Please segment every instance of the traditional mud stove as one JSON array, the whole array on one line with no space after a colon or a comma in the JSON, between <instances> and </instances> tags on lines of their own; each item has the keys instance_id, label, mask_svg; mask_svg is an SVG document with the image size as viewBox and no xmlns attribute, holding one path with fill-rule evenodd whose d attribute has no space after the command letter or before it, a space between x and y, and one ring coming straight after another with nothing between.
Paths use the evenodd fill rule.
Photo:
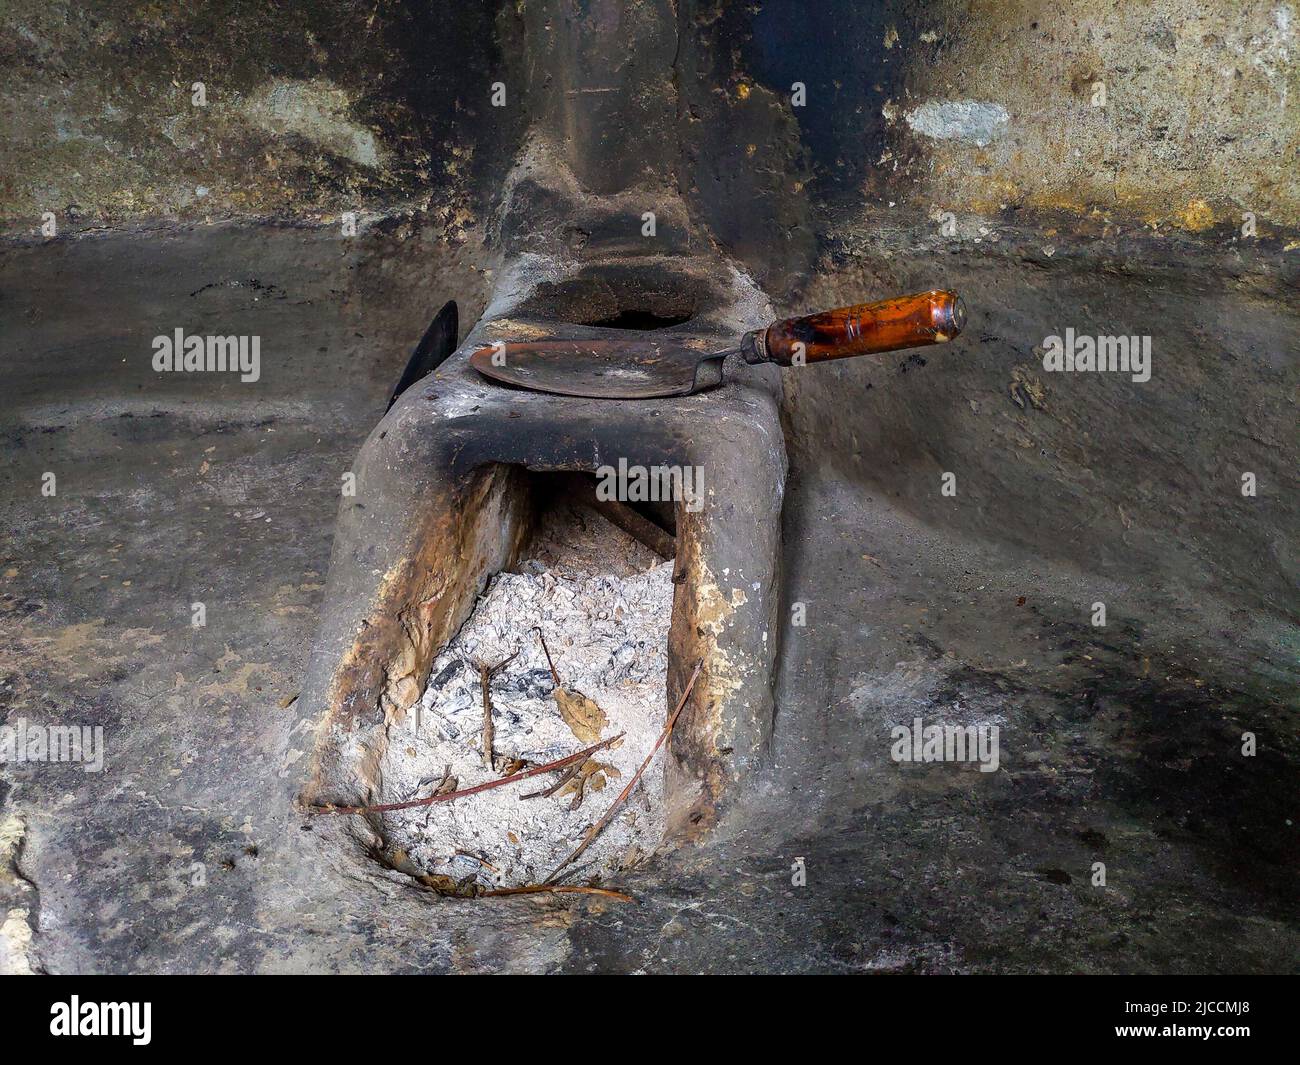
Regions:
<instances>
[{"instance_id":1,"label":"traditional mud stove","mask_svg":"<svg viewBox=\"0 0 1300 1065\"><path fill-rule=\"evenodd\" d=\"M781 511L788 462L780 421L781 365L795 365L946 340L960 331L964 312L957 297L942 291L776 323L768 298L744 270L723 254L668 182L648 183L642 170L609 174L594 163L605 140L626 125L625 109L648 97L631 83L621 93L564 91L548 84L536 90L555 93L554 114L535 131L506 179L493 231L498 256L492 298L480 321L440 365L406 389L369 436L354 464L356 494L342 500L321 623L300 705L319 722L314 760L300 799L309 804L365 805L384 796L379 768L388 745L422 695L434 657L463 624L492 575L516 562L533 524L539 475L629 467L702 470L702 497L675 505L676 558L665 711L675 704L697 662L702 671L674 732L666 760L669 835L681 839L709 828L726 793L759 763L773 727L773 676L781 634ZM316 819L371 854L384 853L383 824L379 818ZM664 221L655 240L642 240L641 221L646 204ZM571 28L577 47L599 50L586 27ZM649 67L628 75L633 81L660 76ZM617 329L629 321L663 328Z\"/></svg>"}]
</instances>

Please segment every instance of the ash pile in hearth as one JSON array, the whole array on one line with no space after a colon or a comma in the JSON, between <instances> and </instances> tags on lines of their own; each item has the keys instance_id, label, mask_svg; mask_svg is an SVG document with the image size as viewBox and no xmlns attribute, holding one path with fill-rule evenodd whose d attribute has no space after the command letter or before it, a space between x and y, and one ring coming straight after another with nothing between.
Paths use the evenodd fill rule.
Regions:
<instances>
[{"instance_id":1,"label":"ash pile in hearth","mask_svg":"<svg viewBox=\"0 0 1300 1065\"><path fill-rule=\"evenodd\" d=\"M384 814L390 842L443 889L461 892L541 884L575 849L634 774L664 729L668 633L672 604L672 566L591 509L565 502L549 510L525 560L512 572L497 574L460 632L436 658L420 706L392 734L382 770L387 801L401 801L468 787L565 757L596 742L624 733L623 741L578 764L463 798ZM613 818L562 878L568 883L601 884L656 849L663 834L663 771L656 759ZM483 700L480 668L504 662L490 677L492 766L485 765ZM538 628L562 684L563 715Z\"/></svg>"}]
</instances>

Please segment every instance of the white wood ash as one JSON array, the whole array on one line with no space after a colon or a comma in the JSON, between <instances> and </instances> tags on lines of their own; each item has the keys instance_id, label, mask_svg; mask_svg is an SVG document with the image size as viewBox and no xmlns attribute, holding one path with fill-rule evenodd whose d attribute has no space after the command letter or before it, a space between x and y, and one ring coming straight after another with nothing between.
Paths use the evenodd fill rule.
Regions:
<instances>
[{"instance_id":1,"label":"white wood ash","mask_svg":"<svg viewBox=\"0 0 1300 1065\"><path fill-rule=\"evenodd\" d=\"M666 562L593 511L565 503L551 509L517 570L496 575L463 627L436 658L419 709L394 728L382 768L386 802L429 796L449 772L461 789L501 776L514 759L540 765L585 747L561 717L553 696L554 684L535 628L542 629L563 686L593 699L607 716L600 739L625 733L621 746L597 752L593 760L606 768L584 775L579 802L577 783L548 797L524 798L555 784L560 773L543 774L466 798L384 814L389 840L426 873L485 888L538 884L569 854L632 776L661 733L666 717L667 643L672 604L672 562ZM565 882L605 883L656 849L663 834L663 769L654 764L617 815L564 878ZM516 655L491 678L494 769L486 768L482 752L483 710L478 664L493 665Z\"/></svg>"}]
</instances>

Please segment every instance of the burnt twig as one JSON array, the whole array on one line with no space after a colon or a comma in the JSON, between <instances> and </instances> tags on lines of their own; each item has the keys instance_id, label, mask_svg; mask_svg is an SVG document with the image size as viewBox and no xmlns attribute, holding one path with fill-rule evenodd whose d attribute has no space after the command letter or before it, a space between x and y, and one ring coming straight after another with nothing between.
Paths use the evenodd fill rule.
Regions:
<instances>
[{"instance_id":1,"label":"burnt twig","mask_svg":"<svg viewBox=\"0 0 1300 1065\"><path fill-rule=\"evenodd\" d=\"M540 626L535 626L533 631L537 634L547 660L554 685L558 688L563 686L550 655L544 636Z\"/></svg>"},{"instance_id":2,"label":"burnt twig","mask_svg":"<svg viewBox=\"0 0 1300 1065\"><path fill-rule=\"evenodd\" d=\"M475 861L485 868L494 873L499 871L497 867L481 856L472 852L462 849L458 849L454 852L454 856L463 856Z\"/></svg>"},{"instance_id":3,"label":"burnt twig","mask_svg":"<svg viewBox=\"0 0 1300 1065\"><path fill-rule=\"evenodd\" d=\"M605 828L636 785L656 753L670 736L677 719L688 701L702 668L704 661L700 660L693 671L675 709L668 719L657 741L627 785L602 816L588 831L575 851L562 861L543 883L549 885L558 877L560 873L582 855L599 834Z\"/></svg>"},{"instance_id":4,"label":"burnt twig","mask_svg":"<svg viewBox=\"0 0 1300 1065\"><path fill-rule=\"evenodd\" d=\"M610 889L578 885L557 885L541 884L507 888L492 889L479 892L479 897L496 897L542 893L571 893L590 894L615 899L622 902L635 903L635 898L627 894Z\"/></svg>"},{"instance_id":5,"label":"burnt twig","mask_svg":"<svg viewBox=\"0 0 1300 1065\"><path fill-rule=\"evenodd\" d=\"M493 665L488 665L477 661L473 663L479 672L483 709L482 742L482 755L485 768L490 770L494 768L494 755L493 751L494 731L490 691L490 684L492 676L512 661L520 653L518 649L514 654Z\"/></svg>"},{"instance_id":6,"label":"burnt twig","mask_svg":"<svg viewBox=\"0 0 1300 1065\"><path fill-rule=\"evenodd\" d=\"M450 769L450 765L447 765L441 778L435 781L432 777L421 780L411 792L412 795L417 794L427 786L432 784L433 788L430 794L435 794L442 790L454 790L455 782L451 777ZM445 787L450 780L453 787L449 788Z\"/></svg>"},{"instance_id":7,"label":"burnt twig","mask_svg":"<svg viewBox=\"0 0 1300 1065\"><path fill-rule=\"evenodd\" d=\"M445 768L443 777L435 787L431 794L434 795L446 794L456 789L458 783L458 779L452 776L450 763ZM427 828L432 812L432 806L430 806L425 818L424 824Z\"/></svg>"},{"instance_id":8,"label":"burnt twig","mask_svg":"<svg viewBox=\"0 0 1300 1065\"><path fill-rule=\"evenodd\" d=\"M601 500L595 493L593 483L579 474L570 477L568 491L574 512L580 516L580 507L588 507L664 559L674 559L676 552L676 542L674 536L627 504L613 500Z\"/></svg>"},{"instance_id":9,"label":"burnt twig","mask_svg":"<svg viewBox=\"0 0 1300 1065\"><path fill-rule=\"evenodd\" d=\"M522 771L512 776L493 779L471 787L439 795L435 794L423 799L367 806L340 806L328 805L308 808L312 814L362 814L400 810L455 800L551 771L584 761L592 754L617 742L625 734L622 733L557 760Z\"/></svg>"},{"instance_id":10,"label":"burnt twig","mask_svg":"<svg viewBox=\"0 0 1300 1065\"><path fill-rule=\"evenodd\" d=\"M582 764L576 764L571 766L562 773L555 783L544 789L521 796L521 799L526 800L541 797L549 797L554 794L577 775L582 769Z\"/></svg>"}]
</instances>

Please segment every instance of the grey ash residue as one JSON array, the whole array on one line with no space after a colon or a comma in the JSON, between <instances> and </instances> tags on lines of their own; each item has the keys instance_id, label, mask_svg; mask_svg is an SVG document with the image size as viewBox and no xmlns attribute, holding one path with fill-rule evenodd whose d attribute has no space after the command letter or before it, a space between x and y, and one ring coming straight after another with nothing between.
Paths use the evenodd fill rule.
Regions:
<instances>
[{"instance_id":1,"label":"grey ash residue","mask_svg":"<svg viewBox=\"0 0 1300 1065\"><path fill-rule=\"evenodd\" d=\"M533 628L542 627L563 684L595 701L609 718L600 738L626 733L622 746L596 754L601 770L588 774L580 798L574 789L545 798L522 798L556 782L556 774L545 774L461 800L384 815L391 841L427 873L488 887L536 884L566 857L624 786L657 739L666 717L667 638L672 606L672 562L665 562L595 513L563 505L551 513L518 571L497 575L459 633L437 657L418 712L394 729L382 770L387 801L428 796L449 769L461 789L498 776L513 758L539 765L585 747L562 720L552 695L554 684ZM656 848L662 836L663 767L656 764L565 880L587 883L610 877ZM481 749L483 716L478 663L494 664L518 651L518 655L492 678L495 770L485 768Z\"/></svg>"}]
</instances>

